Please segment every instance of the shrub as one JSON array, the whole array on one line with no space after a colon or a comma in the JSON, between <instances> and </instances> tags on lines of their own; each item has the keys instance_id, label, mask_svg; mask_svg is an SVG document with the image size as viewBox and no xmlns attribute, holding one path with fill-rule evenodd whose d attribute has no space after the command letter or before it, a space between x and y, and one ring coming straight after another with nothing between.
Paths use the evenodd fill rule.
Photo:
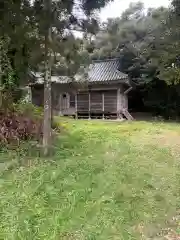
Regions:
<instances>
[{"instance_id":1,"label":"shrub","mask_svg":"<svg viewBox=\"0 0 180 240\"><path fill-rule=\"evenodd\" d=\"M43 122L43 108L38 106L36 106L31 103L29 103L21 102L21 103L14 105L17 112L18 112L22 114L26 114L24 115L29 116L34 119L41 119ZM52 129L59 132L60 130L60 126L59 121L58 121L54 118L52 118L52 126L51 124Z\"/></svg>"},{"instance_id":2,"label":"shrub","mask_svg":"<svg viewBox=\"0 0 180 240\"><path fill-rule=\"evenodd\" d=\"M21 103L17 104L14 104L10 109L6 111L0 110L0 141L1 145L10 144L20 145L19 144L20 142L30 140L40 140L42 136L42 127L43 113L42 109L28 103Z\"/></svg>"},{"instance_id":3,"label":"shrub","mask_svg":"<svg viewBox=\"0 0 180 240\"><path fill-rule=\"evenodd\" d=\"M21 102L17 104L14 104L14 110L19 113L22 114L23 114L30 117L34 119L42 119L43 117L43 108L41 107L36 106L31 103Z\"/></svg>"},{"instance_id":4,"label":"shrub","mask_svg":"<svg viewBox=\"0 0 180 240\"><path fill-rule=\"evenodd\" d=\"M43 116L43 109L40 107L34 106L34 105L30 103L26 103L20 102L22 103L12 105L7 111L0 110L0 142L1 146L10 145L14 147L20 144L20 142L22 146L22 142L39 141L42 139ZM53 128L55 134L55 132L60 132L62 128L61 127L60 123L54 118L52 122L52 130Z\"/></svg>"},{"instance_id":5,"label":"shrub","mask_svg":"<svg viewBox=\"0 0 180 240\"><path fill-rule=\"evenodd\" d=\"M38 119L34 120L33 118L30 118L24 114L21 114L17 112L13 111L5 114L1 112L0 115L0 142L3 144L8 144L12 143L19 144L21 140L22 141L34 139L34 140L38 140L41 138L42 134L42 120Z\"/></svg>"}]
</instances>

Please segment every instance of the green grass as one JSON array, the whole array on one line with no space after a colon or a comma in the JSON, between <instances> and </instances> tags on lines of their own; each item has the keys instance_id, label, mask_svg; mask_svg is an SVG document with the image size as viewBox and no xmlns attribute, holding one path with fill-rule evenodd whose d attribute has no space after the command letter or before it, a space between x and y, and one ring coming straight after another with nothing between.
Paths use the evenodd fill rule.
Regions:
<instances>
[{"instance_id":1,"label":"green grass","mask_svg":"<svg viewBox=\"0 0 180 240\"><path fill-rule=\"evenodd\" d=\"M176 214L180 204L180 147L180 127L176 124L150 123L140 122L126 123L95 121L82 121L66 120L59 119L65 129L56 142L56 154L52 159L30 158L20 158L22 163L5 171L1 171L0 186L0 239L15 240L47 240L113 240L148 239L155 236L161 226L164 226L166 221ZM1 153L0 159L7 158L6 153Z\"/></svg>"}]
</instances>

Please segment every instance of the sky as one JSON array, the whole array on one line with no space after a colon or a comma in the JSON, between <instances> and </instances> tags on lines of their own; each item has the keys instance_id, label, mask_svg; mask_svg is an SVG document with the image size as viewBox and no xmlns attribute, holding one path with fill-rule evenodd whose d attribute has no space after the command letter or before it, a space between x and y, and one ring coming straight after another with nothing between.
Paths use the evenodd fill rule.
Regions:
<instances>
[{"instance_id":1,"label":"sky","mask_svg":"<svg viewBox=\"0 0 180 240\"><path fill-rule=\"evenodd\" d=\"M115 0L109 4L101 11L100 16L101 20L104 21L108 18L119 17L120 17L121 13L128 8L128 7L131 2L138 2L138 0ZM156 8L160 6L164 6L168 7L170 4L170 0L141 0L141 2L144 2L145 8L153 7Z\"/></svg>"}]
</instances>

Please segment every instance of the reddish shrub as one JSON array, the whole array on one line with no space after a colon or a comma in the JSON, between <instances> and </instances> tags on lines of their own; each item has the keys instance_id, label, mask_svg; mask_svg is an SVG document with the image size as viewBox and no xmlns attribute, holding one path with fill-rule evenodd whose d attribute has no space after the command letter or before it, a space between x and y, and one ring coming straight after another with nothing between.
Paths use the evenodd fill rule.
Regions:
<instances>
[{"instance_id":1,"label":"reddish shrub","mask_svg":"<svg viewBox=\"0 0 180 240\"><path fill-rule=\"evenodd\" d=\"M20 113L16 111L5 113L0 112L0 142L3 144L15 143L19 144L20 141L31 140L39 140L42 136L42 119L35 118L31 118L24 113Z\"/></svg>"}]
</instances>

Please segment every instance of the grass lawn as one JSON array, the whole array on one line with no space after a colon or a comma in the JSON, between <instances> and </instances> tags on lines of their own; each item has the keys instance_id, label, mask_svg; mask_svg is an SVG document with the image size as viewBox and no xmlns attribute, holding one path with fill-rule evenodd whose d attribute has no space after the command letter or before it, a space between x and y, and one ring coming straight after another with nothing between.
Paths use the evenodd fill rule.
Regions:
<instances>
[{"instance_id":1,"label":"grass lawn","mask_svg":"<svg viewBox=\"0 0 180 240\"><path fill-rule=\"evenodd\" d=\"M56 142L57 153L52 159L30 158L25 159L21 158L22 164L5 171L1 171L0 182L0 239L15 240L107 240L159 239L156 236L160 229L167 225L167 221L177 214L180 207L180 128L178 124L149 123L141 122L126 123L78 120L60 120L65 129ZM0 162L7 161L7 154L0 153Z\"/></svg>"}]
</instances>

